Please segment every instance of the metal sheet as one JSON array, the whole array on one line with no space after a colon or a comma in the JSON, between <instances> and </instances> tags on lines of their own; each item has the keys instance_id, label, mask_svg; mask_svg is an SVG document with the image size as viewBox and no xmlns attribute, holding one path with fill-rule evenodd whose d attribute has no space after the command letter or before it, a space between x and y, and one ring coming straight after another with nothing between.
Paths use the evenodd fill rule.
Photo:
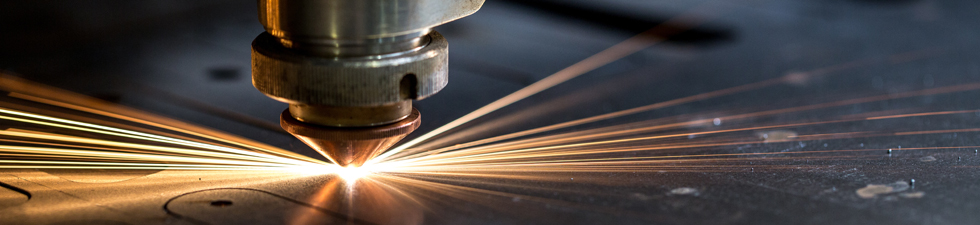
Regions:
<instances>
[{"instance_id":1,"label":"metal sheet","mask_svg":"<svg viewBox=\"0 0 980 225\"><path fill-rule=\"evenodd\" d=\"M446 146L781 78L791 81L540 135L581 131L651 120L646 125L701 121L663 133L684 135L662 140L613 146L704 143L736 141L753 142L735 145L608 154L600 157L689 157L690 161L663 160L661 168L627 172L512 172L503 177L421 175L379 176L349 186L333 175L260 174L229 172L196 172L165 170L149 173L106 173L36 170L6 170L0 177L0 183L29 192L29 200L0 188L0 196L16 196L0 213L3 222L29 224L232 224L246 219L270 223L350 221L371 224L651 224L968 224L976 222L978 163L976 131L980 106L971 85L980 81L976 36L980 34L975 1L723 1L699 34L714 41L667 41L519 102L442 137L439 144ZM0 23L14 34L1 38L0 68L34 80L225 131L312 156L317 154L287 135L227 119L131 88L137 83L274 124L284 106L256 92L248 81L248 46L254 35L262 30L254 18L254 4L247 1L104 4L33 1L0 7ZM632 36L630 26L605 26L612 23L576 13L548 11L548 1L488 1L480 12L437 29L451 42L450 85L439 94L415 103L426 119L411 139ZM677 15L705 1L567 1L572 12L585 8L623 17L625 23L657 22ZM715 119L750 113L878 97L882 99L803 111L791 111L744 119ZM847 119L840 123L747 130L722 134L689 134L738 128ZM869 120L881 116L966 110L962 113ZM183 204L169 213L163 208L168 201ZM229 208L209 205L216 200L231 200ZM926 89L934 92L903 97Z\"/></svg>"}]
</instances>

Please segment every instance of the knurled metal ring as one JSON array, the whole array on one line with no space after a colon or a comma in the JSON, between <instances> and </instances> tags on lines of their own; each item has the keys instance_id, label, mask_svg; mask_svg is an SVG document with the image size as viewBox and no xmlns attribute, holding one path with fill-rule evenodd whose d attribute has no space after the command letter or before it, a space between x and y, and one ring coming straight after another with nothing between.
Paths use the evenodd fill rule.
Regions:
<instances>
[{"instance_id":1,"label":"knurled metal ring","mask_svg":"<svg viewBox=\"0 0 980 225\"><path fill-rule=\"evenodd\" d=\"M343 106L373 106L384 105L411 99L419 100L436 93L448 84L448 43L442 35L434 31L428 34L430 42L417 50L370 57L341 57L333 58L310 56L296 53L285 47L273 36L267 33L260 34L252 43L252 81L255 88L269 96L283 102L316 105Z\"/></svg>"}]
</instances>

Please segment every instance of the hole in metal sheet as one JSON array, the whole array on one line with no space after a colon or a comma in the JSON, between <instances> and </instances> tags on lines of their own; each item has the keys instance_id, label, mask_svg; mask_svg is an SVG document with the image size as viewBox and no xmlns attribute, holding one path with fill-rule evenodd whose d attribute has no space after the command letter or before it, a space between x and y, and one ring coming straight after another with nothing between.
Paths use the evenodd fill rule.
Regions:
<instances>
[{"instance_id":1,"label":"hole in metal sheet","mask_svg":"<svg viewBox=\"0 0 980 225\"><path fill-rule=\"evenodd\" d=\"M0 210L7 208L16 206L24 203L28 201L31 197L29 193L21 189L4 183L0 183Z\"/></svg>"},{"instance_id":2,"label":"hole in metal sheet","mask_svg":"<svg viewBox=\"0 0 980 225\"><path fill-rule=\"evenodd\" d=\"M225 207L230 206L234 203L228 200L217 200L211 202L210 205L216 207Z\"/></svg>"}]
</instances>

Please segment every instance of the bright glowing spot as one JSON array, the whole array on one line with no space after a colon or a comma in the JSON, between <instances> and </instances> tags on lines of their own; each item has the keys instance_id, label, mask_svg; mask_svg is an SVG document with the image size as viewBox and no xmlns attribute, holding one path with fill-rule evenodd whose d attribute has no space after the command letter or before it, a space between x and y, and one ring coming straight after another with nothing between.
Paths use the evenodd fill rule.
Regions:
<instances>
[{"instance_id":1,"label":"bright glowing spot","mask_svg":"<svg viewBox=\"0 0 980 225\"><path fill-rule=\"evenodd\" d=\"M299 166L289 167L287 170L294 173L309 175L314 175L335 174L346 181L351 182L355 181L360 178L370 175L378 167L373 166L347 167L345 168L333 164L329 165L321 165Z\"/></svg>"},{"instance_id":2,"label":"bright glowing spot","mask_svg":"<svg viewBox=\"0 0 980 225\"><path fill-rule=\"evenodd\" d=\"M371 170L366 167L347 167L345 168L337 167L335 172L338 176L347 181L351 182L355 181L360 178L371 174Z\"/></svg>"}]
</instances>

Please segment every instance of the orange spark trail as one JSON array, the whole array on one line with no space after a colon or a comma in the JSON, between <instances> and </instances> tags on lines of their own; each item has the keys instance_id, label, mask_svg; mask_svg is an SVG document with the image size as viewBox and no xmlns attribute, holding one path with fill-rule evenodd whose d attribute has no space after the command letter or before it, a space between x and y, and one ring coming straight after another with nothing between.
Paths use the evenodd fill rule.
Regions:
<instances>
[{"instance_id":1,"label":"orange spark trail","mask_svg":"<svg viewBox=\"0 0 980 225\"><path fill-rule=\"evenodd\" d=\"M719 90L652 104L634 108L576 120L551 125L519 132L469 142L429 151L426 154L436 154L450 150L474 146L555 130L634 114L708 99L759 89L779 84L803 82L816 76L820 76L873 64L879 61L874 58L869 58L816 69L806 72L791 73L781 77L753 83ZM927 49L895 54L888 58L909 55L916 56L900 62L906 62L935 55L941 52L934 49ZM396 159L422 151L428 150L427 145L414 149L402 149L401 153L391 154L389 158ZM732 119L730 116L718 119Z\"/></svg>"},{"instance_id":2,"label":"orange spark trail","mask_svg":"<svg viewBox=\"0 0 980 225\"><path fill-rule=\"evenodd\" d=\"M709 13L718 10L713 4L704 3L691 10L651 29L628 39L572 65L530 85L482 107L436 129L397 147L377 157L368 163L375 163L413 146L473 120L559 84L640 51L664 40L664 37L668 37L705 22ZM686 29L676 29L681 26Z\"/></svg>"}]
</instances>

